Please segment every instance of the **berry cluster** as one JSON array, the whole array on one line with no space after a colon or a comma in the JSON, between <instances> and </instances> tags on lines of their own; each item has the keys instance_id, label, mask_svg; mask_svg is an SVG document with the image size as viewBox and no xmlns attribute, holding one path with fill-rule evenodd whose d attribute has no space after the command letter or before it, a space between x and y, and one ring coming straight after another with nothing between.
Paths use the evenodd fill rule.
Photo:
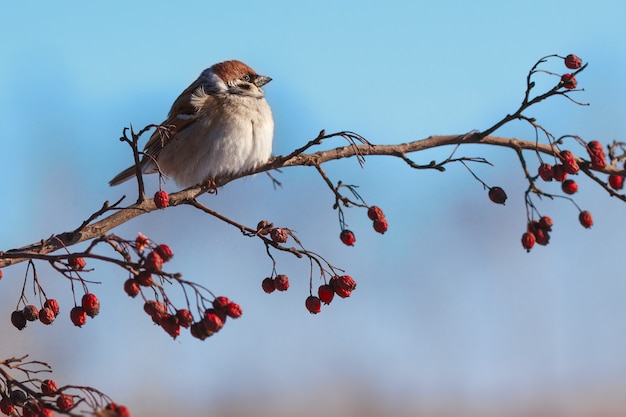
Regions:
<instances>
[{"instance_id":1,"label":"berry cluster","mask_svg":"<svg viewBox=\"0 0 626 417\"><path fill-rule=\"evenodd\" d=\"M369 219L373 221L373 227L376 232L383 234L388 230L388 223L385 217L384 213L380 207L376 206L368 207L367 215ZM350 230L346 229L342 229L340 234L340 238L341 242L348 246L354 246L356 241L355 234Z\"/></svg>"},{"instance_id":2,"label":"berry cluster","mask_svg":"<svg viewBox=\"0 0 626 417\"><path fill-rule=\"evenodd\" d=\"M0 392L1 397L0 402L0 412L6 415L26 417L53 417L55 414L53 408L64 413L68 413L75 409L78 404L85 400L81 396L71 394L71 387L63 387L59 389L57 383L51 379L42 380L39 385L35 384L37 380L32 379L27 382L34 388L27 387L24 383L19 384L23 389L18 388L12 389L10 383L6 384L5 391ZM111 413L106 415L113 417L130 417L130 412L126 406L110 402L103 408ZM90 389L80 390L84 393L103 395ZM21 413L17 410L21 408Z\"/></svg>"},{"instance_id":3,"label":"berry cluster","mask_svg":"<svg viewBox=\"0 0 626 417\"><path fill-rule=\"evenodd\" d=\"M305 300L305 306L311 314L316 314L320 312L322 303L328 305L333 299L335 294L341 298L345 298L349 297L352 291L356 289L356 283L354 279L346 274L341 276L334 276L329 280L328 284L321 285L318 289L318 297L311 295Z\"/></svg>"},{"instance_id":4,"label":"berry cluster","mask_svg":"<svg viewBox=\"0 0 626 417\"><path fill-rule=\"evenodd\" d=\"M54 299L46 299L40 309L33 305L26 305L20 310L13 311L11 315L11 322L18 330L22 330L26 325L28 321L36 321L38 320L42 323L48 325L54 321L60 312L58 301Z\"/></svg>"},{"instance_id":5,"label":"berry cluster","mask_svg":"<svg viewBox=\"0 0 626 417\"><path fill-rule=\"evenodd\" d=\"M195 320L189 308L181 309L176 308L169 300L165 294L162 284L166 282L166 278L176 278L176 276L169 276L162 271L163 264L173 259L173 252L167 244L154 244L146 237L140 233L135 240L134 247L140 258L136 268L128 279L124 283L123 287L126 294L133 298L140 294L144 300L144 311L151 317L153 322L159 326L174 339L179 336L182 328L189 328L193 337L203 340L217 332L223 327L228 317L237 318L242 315L242 307L223 296L215 297L210 308L198 306L199 319ZM149 299L142 293L142 288L151 288L155 294L162 293L162 298ZM180 281L182 283L192 286L197 296L204 304L205 298L194 284Z\"/></svg>"}]
</instances>

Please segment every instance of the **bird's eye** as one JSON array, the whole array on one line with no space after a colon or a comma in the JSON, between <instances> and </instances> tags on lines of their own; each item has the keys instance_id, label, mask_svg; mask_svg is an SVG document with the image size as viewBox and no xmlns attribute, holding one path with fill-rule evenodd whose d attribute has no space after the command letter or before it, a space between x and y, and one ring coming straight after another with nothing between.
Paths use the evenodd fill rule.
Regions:
<instances>
[{"instance_id":1,"label":"bird's eye","mask_svg":"<svg viewBox=\"0 0 626 417\"><path fill-rule=\"evenodd\" d=\"M242 79L242 80L246 82L250 82L251 80L251 79L250 75L247 74L243 76Z\"/></svg>"}]
</instances>

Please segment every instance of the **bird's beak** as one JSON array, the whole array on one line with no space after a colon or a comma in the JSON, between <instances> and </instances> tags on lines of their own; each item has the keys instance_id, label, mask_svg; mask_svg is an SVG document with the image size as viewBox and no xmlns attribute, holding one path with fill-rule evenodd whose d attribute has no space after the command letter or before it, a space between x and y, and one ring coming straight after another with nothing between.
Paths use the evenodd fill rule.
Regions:
<instances>
[{"instance_id":1,"label":"bird's beak","mask_svg":"<svg viewBox=\"0 0 626 417\"><path fill-rule=\"evenodd\" d=\"M254 83L257 87L261 87L273 80L269 77L261 75L257 75L255 79L254 78Z\"/></svg>"}]
</instances>

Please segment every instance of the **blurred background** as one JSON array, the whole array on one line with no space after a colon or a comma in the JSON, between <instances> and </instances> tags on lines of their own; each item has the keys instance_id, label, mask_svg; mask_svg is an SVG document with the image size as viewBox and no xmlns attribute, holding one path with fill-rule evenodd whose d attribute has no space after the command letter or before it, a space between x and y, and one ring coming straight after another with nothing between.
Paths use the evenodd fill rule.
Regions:
<instances>
[{"instance_id":1,"label":"blurred background","mask_svg":"<svg viewBox=\"0 0 626 417\"><path fill-rule=\"evenodd\" d=\"M176 255L167 267L241 304L245 314L203 343L184 332L175 342L143 313L141 300L128 298L123 291L124 271L91 261L88 278L103 283L89 288L101 298L101 314L79 330L68 319L73 302L69 283L42 262L36 268L48 295L60 301L62 314L51 327L33 323L20 333L9 324L27 270L24 263L3 270L0 294L0 358L24 354L49 363L59 384L91 385L130 407L134 416L204 415L209 416L503 416L616 416L626 414L626 286L622 262L626 211L623 204L580 175L576 202L594 215L594 227L585 231L578 222L578 209L565 199L538 201L538 209L555 221L550 245L525 252L519 243L526 223L523 174L514 152L479 145L463 147L457 155L486 157L495 166L471 165L485 183L504 187L510 197L504 207L491 203L482 187L461 165L450 165L445 173L411 170L398 159L370 157L362 170L355 159L329 163L325 168L333 180L355 185L367 203L384 208L390 227L385 235L375 234L363 209L346 210L346 222L358 238L354 248L341 245L333 196L312 168L294 168L275 174L284 186L275 190L265 174L235 182L200 201L249 227L264 219L295 229L304 245L354 277L359 285L351 298L336 300L313 317L303 306L309 291L309 263L277 253L278 271L291 277L291 288L285 293L264 294L259 285L273 267L260 242L186 206L152 213L113 230L129 240L139 232L171 247ZM577 79L584 91L572 94L585 108L558 96L527 112L555 135L575 134L604 143L626 139L626 51L623 1L432 2L274 1L203 2L109 1L105 3L11 2L0 16L0 109L2 156L0 182L0 250L18 247L76 227L107 200L136 199L135 185L108 188L107 181L133 161L129 147L118 141L124 127L161 123L175 97L207 67L225 59L239 59L275 80L265 88L276 122L274 153L282 156L316 136L319 131L354 130L374 143L387 144L487 128L520 105L529 68L543 55L575 53L590 65ZM532 140L535 134L529 126L517 122L496 134ZM446 158L451 148L412 155L418 164ZM558 74L566 70L558 58L543 67ZM555 84L557 77L542 73L539 89ZM155 177L147 183L149 195L159 187ZM324 147L344 146L339 138ZM575 154L586 153L572 142ZM174 193L174 182L164 188Z\"/></svg>"}]
</instances>

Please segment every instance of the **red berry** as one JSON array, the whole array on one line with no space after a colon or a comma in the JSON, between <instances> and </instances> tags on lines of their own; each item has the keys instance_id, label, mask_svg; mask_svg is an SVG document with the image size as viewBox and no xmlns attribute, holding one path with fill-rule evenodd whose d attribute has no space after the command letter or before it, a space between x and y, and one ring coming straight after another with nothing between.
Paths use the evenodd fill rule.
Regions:
<instances>
[{"instance_id":1,"label":"red berry","mask_svg":"<svg viewBox=\"0 0 626 417\"><path fill-rule=\"evenodd\" d=\"M571 74L567 73L562 75L560 83L564 88L569 89L575 89L577 85L577 81L575 77Z\"/></svg>"},{"instance_id":2,"label":"red berry","mask_svg":"<svg viewBox=\"0 0 626 417\"><path fill-rule=\"evenodd\" d=\"M78 327L82 327L86 322L87 315L85 310L84 308L79 306L76 306L71 309L70 313L70 317L73 324Z\"/></svg>"},{"instance_id":3,"label":"red berry","mask_svg":"<svg viewBox=\"0 0 626 417\"><path fill-rule=\"evenodd\" d=\"M569 194L575 194L578 190L578 186L576 182L572 180L565 180L562 184L562 189L564 193Z\"/></svg>"},{"instance_id":4,"label":"red berry","mask_svg":"<svg viewBox=\"0 0 626 417\"><path fill-rule=\"evenodd\" d=\"M373 221L386 218L385 217L384 212L377 206L372 206L368 208L368 210L367 214L369 219Z\"/></svg>"},{"instance_id":5,"label":"red berry","mask_svg":"<svg viewBox=\"0 0 626 417\"><path fill-rule=\"evenodd\" d=\"M593 224L593 220L592 216L590 212L585 210L586 211L582 211L579 215L579 220L582 226L586 228L590 228Z\"/></svg>"},{"instance_id":6,"label":"red berry","mask_svg":"<svg viewBox=\"0 0 626 417\"><path fill-rule=\"evenodd\" d=\"M319 298L311 295L305 299L305 306L310 313L312 314L316 314L320 312L321 310L321 302Z\"/></svg>"},{"instance_id":7,"label":"red berry","mask_svg":"<svg viewBox=\"0 0 626 417\"><path fill-rule=\"evenodd\" d=\"M567 172L562 164L555 164L552 169L553 173L553 178L557 181L561 182L565 180L567 176Z\"/></svg>"},{"instance_id":8,"label":"red berry","mask_svg":"<svg viewBox=\"0 0 626 417\"><path fill-rule=\"evenodd\" d=\"M44 307L49 309L53 311L55 317L58 316L60 309L59 310L59 305L56 299L47 299L44 303Z\"/></svg>"},{"instance_id":9,"label":"red berry","mask_svg":"<svg viewBox=\"0 0 626 417\"><path fill-rule=\"evenodd\" d=\"M275 283L273 279L269 277L266 277L262 282L262 287L263 291L269 294L275 291L276 287L275 288Z\"/></svg>"},{"instance_id":10,"label":"red berry","mask_svg":"<svg viewBox=\"0 0 626 417\"><path fill-rule=\"evenodd\" d=\"M133 298L137 296L139 294L140 290L139 284L138 281L132 278L130 278L125 281L124 286L124 290L127 294L128 295Z\"/></svg>"},{"instance_id":11,"label":"red berry","mask_svg":"<svg viewBox=\"0 0 626 417\"><path fill-rule=\"evenodd\" d=\"M330 304L334 296L334 292L332 287L330 285L324 284L325 285L321 285L318 289L318 296L321 301L325 304Z\"/></svg>"},{"instance_id":12,"label":"red berry","mask_svg":"<svg viewBox=\"0 0 626 417\"><path fill-rule=\"evenodd\" d=\"M592 168L597 170L602 169L606 167L606 156L603 148L601 144L597 141L590 141L587 145L587 150L589 155L591 159L591 164Z\"/></svg>"},{"instance_id":13,"label":"red berry","mask_svg":"<svg viewBox=\"0 0 626 417\"><path fill-rule=\"evenodd\" d=\"M504 190L500 187L491 187L489 190L488 195L491 201L497 204L502 204L504 205L507 198L507 196Z\"/></svg>"},{"instance_id":14,"label":"red berry","mask_svg":"<svg viewBox=\"0 0 626 417\"><path fill-rule=\"evenodd\" d=\"M39 319L43 324L48 325L52 323L55 319L56 317L54 313L50 308L44 307L39 312Z\"/></svg>"},{"instance_id":15,"label":"red berry","mask_svg":"<svg viewBox=\"0 0 626 417\"><path fill-rule=\"evenodd\" d=\"M237 318L241 317L242 313L242 309L239 304L232 302L226 306L226 313L229 317L233 318Z\"/></svg>"},{"instance_id":16,"label":"red berry","mask_svg":"<svg viewBox=\"0 0 626 417\"><path fill-rule=\"evenodd\" d=\"M542 216L539 221L539 228L550 232L553 225L553 221L550 217L546 216Z\"/></svg>"},{"instance_id":17,"label":"red berry","mask_svg":"<svg viewBox=\"0 0 626 417\"><path fill-rule=\"evenodd\" d=\"M266 236L270 231L272 229L273 225L272 223L266 220L261 220L257 225L257 233L262 236Z\"/></svg>"},{"instance_id":18,"label":"red berry","mask_svg":"<svg viewBox=\"0 0 626 417\"><path fill-rule=\"evenodd\" d=\"M352 291L340 288L336 288L338 289L335 289L335 292L338 296L342 298L346 298L350 296Z\"/></svg>"},{"instance_id":19,"label":"red berry","mask_svg":"<svg viewBox=\"0 0 626 417\"><path fill-rule=\"evenodd\" d=\"M27 321L34 321L38 320L39 314L38 308L36 306L32 305L28 305L24 307L22 311Z\"/></svg>"},{"instance_id":20,"label":"red berry","mask_svg":"<svg viewBox=\"0 0 626 417\"><path fill-rule=\"evenodd\" d=\"M63 411L69 410L74 404L74 400L72 396L67 394L62 394L56 399L56 404L59 409Z\"/></svg>"},{"instance_id":21,"label":"red berry","mask_svg":"<svg viewBox=\"0 0 626 417\"><path fill-rule=\"evenodd\" d=\"M549 232L544 229L538 228L540 229L536 229L533 233L534 234L536 239L536 243L544 246L548 244L549 242L550 237Z\"/></svg>"},{"instance_id":22,"label":"red berry","mask_svg":"<svg viewBox=\"0 0 626 417\"><path fill-rule=\"evenodd\" d=\"M560 151L559 157L563 164L564 170L569 174L575 174L579 171L579 167L575 157L572 152L568 150Z\"/></svg>"},{"instance_id":23,"label":"red berry","mask_svg":"<svg viewBox=\"0 0 626 417\"><path fill-rule=\"evenodd\" d=\"M0 412L1 412L7 415L14 413L15 409L15 408L9 397L5 397L0 400Z\"/></svg>"},{"instance_id":24,"label":"red berry","mask_svg":"<svg viewBox=\"0 0 626 417\"><path fill-rule=\"evenodd\" d=\"M167 192L162 190L160 190L155 193L154 197L154 201L155 205L158 209L162 209L166 208L169 204L169 196Z\"/></svg>"},{"instance_id":25,"label":"red berry","mask_svg":"<svg viewBox=\"0 0 626 417\"><path fill-rule=\"evenodd\" d=\"M205 313L203 320L204 325L207 331L212 333L218 332L224 325L224 321L218 313L213 309L208 309Z\"/></svg>"},{"instance_id":26,"label":"red berry","mask_svg":"<svg viewBox=\"0 0 626 417\"><path fill-rule=\"evenodd\" d=\"M204 324L204 320L202 320L202 321L194 323L190 326L190 331L192 336L201 340L205 340L205 339L213 334L213 332L208 332Z\"/></svg>"},{"instance_id":27,"label":"red berry","mask_svg":"<svg viewBox=\"0 0 626 417\"><path fill-rule=\"evenodd\" d=\"M157 252L153 251L148 254L148 255L145 260L145 264L144 265L145 269L152 272L161 270L163 263L163 259Z\"/></svg>"},{"instance_id":28,"label":"red berry","mask_svg":"<svg viewBox=\"0 0 626 417\"><path fill-rule=\"evenodd\" d=\"M582 60L577 56L573 54L570 54L565 57L564 62L565 60L565 65L568 69L572 69L574 70L580 68L582 64Z\"/></svg>"},{"instance_id":29,"label":"red berry","mask_svg":"<svg viewBox=\"0 0 626 417\"><path fill-rule=\"evenodd\" d=\"M283 274L278 274L274 279L274 283L276 290L281 291L286 291L289 287L289 280L287 276Z\"/></svg>"},{"instance_id":30,"label":"red berry","mask_svg":"<svg viewBox=\"0 0 626 417\"><path fill-rule=\"evenodd\" d=\"M86 266L86 262L84 258L82 257L75 257L73 258L69 258L68 260L68 264L72 269L77 270L82 270Z\"/></svg>"},{"instance_id":31,"label":"red berry","mask_svg":"<svg viewBox=\"0 0 626 417\"><path fill-rule=\"evenodd\" d=\"M624 184L624 177L619 175L611 174L608 179L609 184L611 188L615 190L619 190L623 188Z\"/></svg>"},{"instance_id":32,"label":"red berry","mask_svg":"<svg viewBox=\"0 0 626 417\"><path fill-rule=\"evenodd\" d=\"M272 240L276 243L277 243L281 244L286 242L288 238L288 234L286 230L282 228L272 228L270 232L270 236Z\"/></svg>"},{"instance_id":33,"label":"red berry","mask_svg":"<svg viewBox=\"0 0 626 417\"><path fill-rule=\"evenodd\" d=\"M136 275L134 279L131 279L131 281L141 286L149 286L153 285L154 281L151 274L148 270L142 270ZM138 287L137 292L139 292L139 288Z\"/></svg>"},{"instance_id":34,"label":"red berry","mask_svg":"<svg viewBox=\"0 0 626 417\"><path fill-rule=\"evenodd\" d=\"M356 287L356 283L353 278L347 275L343 275L341 276L335 276L330 280L330 284L335 292L339 289L341 289L349 291L353 291Z\"/></svg>"},{"instance_id":35,"label":"red berry","mask_svg":"<svg viewBox=\"0 0 626 417\"><path fill-rule=\"evenodd\" d=\"M130 413L127 407L125 406L114 403L109 403L105 408L105 410L113 411L116 415L118 417L130 417Z\"/></svg>"},{"instance_id":36,"label":"red berry","mask_svg":"<svg viewBox=\"0 0 626 417\"><path fill-rule=\"evenodd\" d=\"M161 320L164 318L167 313L167 307L164 303L152 300L148 300L144 305L144 311L149 315L150 315L154 323L160 324Z\"/></svg>"},{"instance_id":37,"label":"red berry","mask_svg":"<svg viewBox=\"0 0 626 417\"><path fill-rule=\"evenodd\" d=\"M375 231L381 234L384 234L388 229L388 223L386 219L382 218L373 222L373 227Z\"/></svg>"},{"instance_id":38,"label":"red berry","mask_svg":"<svg viewBox=\"0 0 626 417\"><path fill-rule=\"evenodd\" d=\"M353 232L349 230L343 230L340 234L340 239L345 245L349 246L353 246L356 240Z\"/></svg>"},{"instance_id":39,"label":"red berry","mask_svg":"<svg viewBox=\"0 0 626 417\"><path fill-rule=\"evenodd\" d=\"M177 316L166 313L161 319L160 322L161 327L172 337L176 340L176 337L180 335L180 325Z\"/></svg>"},{"instance_id":40,"label":"red berry","mask_svg":"<svg viewBox=\"0 0 626 417\"><path fill-rule=\"evenodd\" d=\"M230 301L227 297L223 296L218 296L213 300L212 304L214 309L225 313L225 310L229 303L230 305Z\"/></svg>"},{"instance_id":41,"label":"red berry","mask_svg":"<svg viewBox=\"0 0 626 417\"><path fill-rule=\"evenodd\" d=\"M178 318L178 322L181 326L186 328L190 327L193 322L193 317L190 311L186 309L180 309L176 311L176 317Z\"/></svg>"},{"instance_id":42,"label":"red berry","mask_svg":"<svg viewBox=\"0 0 626 417\"><path fill-rule=\"evenodd\" d=\"M49 394L57 391L58 387L55 381L51 379L47 379L42 382L42 383L40 388L42 393L45 394Z\"/></svg>"},{"instance_id":43,"label":"red berry","mask_svg":"<svg viewBox=\"0 0 626 417\"><path fill-rule=\"evenodd\" d=\"M542 163L539 167L538 172L539 175L544 181L549 182L547 181L552 181L553 177L553 169L552 165L546 163Z\"/></svg>"},{"instance_id":44,"label":"red berry","mask_svg":"<svg viewBox=\"0 0 626 417\"><path fill-rule=\"evenodd\" d=\"M521 239L522 245L527 251L528 252L530 252L536 241L536 239L535 235L531 232L527 232L523 234Z\"/></svg>"},{"instance_id":45,"label":"red berry","mask_svg":"<svg viewBox=\"0 0 626 417\"><path fill-rule=\"evenodd\" d=\"M0 279L2 279L3 273L1 269L0 270Z\"/></svg>"},{"instance_id":46,"label":"red berry","mask_svg":"<svg viewBox=\"0 0 626 417\"><path fill-rule=\"evenodd\" d=\"M26 325L27 321L24 314L22 310L17 310L12 312L11 317L11 322L15 328L16 327L18 330L22 330Z\"/></svg>"},{"instance_id":47,"label":"red berry","mask_svg":"<svg viewBox=\"0 0 626 417\"><path fill-rule=\"evenodd\" d=\"M81 304L87 315L92 318L99 314L100 307L100 303L96 295L91 293L87 293L83 295L81 300Z\"/></svg>"},{"instance_id":48,"label":"red berry","mask_svg":"<svg viewBox=\"0 0 626 417\"><path fill-rule=\"evenodd\" d=\"M163 262L167 262L173 257L173 253L169 246L164 244L160 244L162 245L158 245L155 249L155 251L163 260Z\"/></svg>"}]
</instances>

